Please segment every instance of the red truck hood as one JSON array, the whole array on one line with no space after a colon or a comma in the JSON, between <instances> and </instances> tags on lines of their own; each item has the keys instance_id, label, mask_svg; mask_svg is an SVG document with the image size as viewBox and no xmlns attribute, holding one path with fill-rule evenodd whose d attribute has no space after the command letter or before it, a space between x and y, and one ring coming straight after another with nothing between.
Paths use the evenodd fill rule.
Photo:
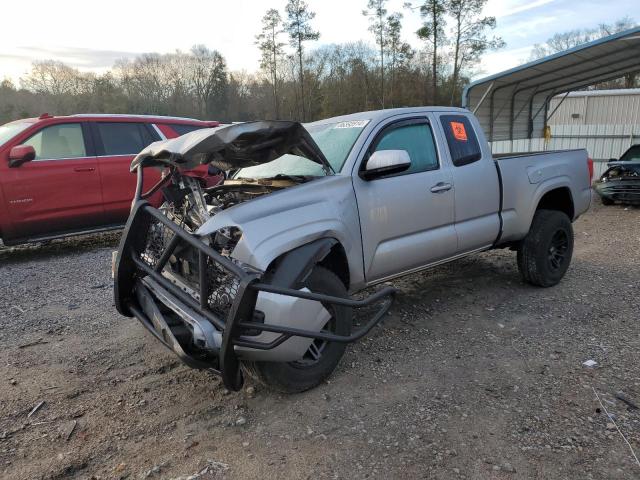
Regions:
<instances>
[{"instance_id":1,"label":"red truck hood","mask_svg":"<svg viewBox=\"0 0 640 480\"><path fill-rule=\"evenodd\" d=\"M270 162L286 154L291 154L303 157L322 165L327 174L333 170L323 153L305 128L299 122L285 121L254 121L235 125L194 131L174 139L156 142L150 145L137 155L130 166L132 171L138 167L175 165L183 169L191 169L199 165L210 164L223 170L231 170L253 166Z\"/></svg>"}]
</instances>

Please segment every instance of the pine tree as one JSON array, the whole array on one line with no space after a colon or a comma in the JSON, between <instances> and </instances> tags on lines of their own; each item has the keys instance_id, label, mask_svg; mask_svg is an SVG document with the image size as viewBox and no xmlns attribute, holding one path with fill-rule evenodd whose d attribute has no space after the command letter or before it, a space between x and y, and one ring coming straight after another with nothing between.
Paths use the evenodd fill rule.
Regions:
<instances>
[{"instance_id":1,"label":"pine tree","mask_svg":"<svg viewBox=\"0 0 640 480\"><path fill-rule=\"evenodd\" d=\"M266 13L262 20L262 32L256 36L256 42L262 54L261 58L260 67L269 75L272 86L275 118L279 118L280 114L279 109L278 86L278 81L279 63L284 52L283 48L285 44L279 41L279 36L283 33L281 16L276 9L269 9Z\"/></svg>"},{"instance_id":2,"label":"pine tree","mask_svg":"<svg viewBox=\"0 0 640 480\"><path fill-rule=\"evenodd\" d=\"M304 53L303 42L312 40L316 40L320 37L320 33L312 29L310 22L315 17L315 13L309 10L308 6L304 0L289 0L286 6L287 17L288 21L285 25L285 30L289 35L290 43L291 47L295 49L298 61L299 72L299 81L301 96L302 121L306 120L305 96L304 83L304 68L303 61Z\"/></svg>"}]
</instances>

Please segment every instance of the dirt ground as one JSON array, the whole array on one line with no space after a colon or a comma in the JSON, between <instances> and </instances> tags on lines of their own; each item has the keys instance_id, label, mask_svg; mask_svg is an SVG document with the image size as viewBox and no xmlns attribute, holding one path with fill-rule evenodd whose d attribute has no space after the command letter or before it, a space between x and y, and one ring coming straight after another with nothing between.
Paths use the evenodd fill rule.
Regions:
<instances>
[{"instance_id":1,"label":"dirt ground","mask_svg":"<svg viewBox=\"0 0 640 480\"><path fill-rule=\"evenodd\" d=\"M116 478L144 479L274 478L599 479L639 479L640 469L616 425L640 456L640 411L615 397L620 391L631 404L640 405L640 208L602 207L596 200L592 210L575 224L576 249L572 266L562 284L552 289L533 288L520 281L513 251L488 252L394 282L401 291L389 317L369 337L351 347L329 382L307 393L290 396L275 394L249 383L244 392L228 393L215 376L186 368L134 320L120 317L113 308L110 261L119 234L95 236L0 251L0 476L4 479ZM581 364L590 358L599 364L590 369ZM594 388L610 415L609 419L596 398Z\"/></svg>"}]
</instances>

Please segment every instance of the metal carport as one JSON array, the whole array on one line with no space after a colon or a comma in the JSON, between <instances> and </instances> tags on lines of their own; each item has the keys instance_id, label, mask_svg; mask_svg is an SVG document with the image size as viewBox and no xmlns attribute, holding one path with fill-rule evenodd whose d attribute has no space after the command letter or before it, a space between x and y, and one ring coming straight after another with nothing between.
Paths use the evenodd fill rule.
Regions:
<instances>
[{"instance_id":1,"label":"metal carport","mask_svg":"<svg viewBox=\"0 0 640 480\"><path fill-rule=\"evenodd\" d=\"M578 46L573 48L476 81L467 86L463 92L462 105L476 114L490 142L502 140L512 140L536 137L542 137L547 120L553 113L548 111L550 99L556 95L584 88L600 82L616 79L628 74L640 71L640 26Z\"/></svg>"}]
</instances>

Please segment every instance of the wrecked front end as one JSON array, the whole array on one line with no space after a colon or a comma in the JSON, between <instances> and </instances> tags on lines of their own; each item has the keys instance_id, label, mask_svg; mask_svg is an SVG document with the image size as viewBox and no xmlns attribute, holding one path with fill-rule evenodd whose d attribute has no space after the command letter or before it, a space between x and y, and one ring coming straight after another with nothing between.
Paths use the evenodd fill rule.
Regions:
<instances>
[{"instance_id":1,"label":"wrecked front end","mask_svg":"<svg viewBox=\"0 0 640 480\"><path fill-rule=\"evenodd\" d=\"M290 361L302 355L312 341L321 340L329 342L350 343L366 335L381 319L391 304L393 290L388 287L364 299L359 300L315 293L294 283L275 282L272 276L233 257L233 251L243 235L240 227L227 227L206 235L198 233L199 227L219 212L292 185L290 181L259 182L253 185L231 181L213 188L203 188L202 183L188 174L180 166L193 166L193 158L178 149L156 144L145 159L143 153L133 163L138 176L138 188L131 213L122 237L114 267L116 307L121 314L135 317L163 344L174 352L190 367L212 370L220 374L227 389L238 390L243 384L240 361ZM200 149L198 164L213 162L205 160L215 158L228 162L232 156L237 160L229 166L253 164L292 151L307 158L317 155L308 139L302 139L306 146L301 147L300 136L294 133L278 145L281 133L272 138L262 137L246 124L235 132L225 132L226 138L212 140L201 133L197 144L208 138L209 145ZM356 308L377 305L377 310L356 330L347 336L322 330L327 315L326 308L332 305ZM147 193L140 191L145 169L161 166L165 169L163 180ZM147 199L162 191L163 203L153 206ZM331 240L323 239L313 247L321 250L331 245ZM266 153L254 147L262 143L270 151ZM247 131L253 136L250 142L245 142ZM272 122L280 125L293 122Z\"/></svg>"},{"instance_id":2,"label":"wrecked front end","mask_svg":"<svg viewBox=\"0 0 640 480\"><path fill-rule=\"evenodd\" d=\"M610 204L617 202L627 204L640 205L640 161L618 161L608 163L609 167L595 184L594 188L603 201Z\"/></svg>"}]
</instances>

